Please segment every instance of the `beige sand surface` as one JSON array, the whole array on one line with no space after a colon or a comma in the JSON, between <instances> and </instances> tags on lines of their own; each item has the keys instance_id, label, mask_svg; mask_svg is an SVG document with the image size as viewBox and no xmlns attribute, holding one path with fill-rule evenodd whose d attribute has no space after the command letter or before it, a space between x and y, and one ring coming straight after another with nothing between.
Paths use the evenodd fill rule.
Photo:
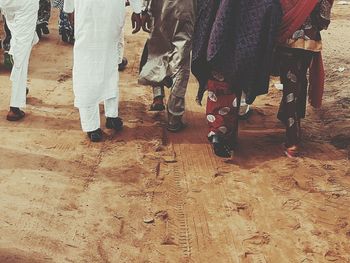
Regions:
<instances>
[{"instance_id":1,"label":"beige sand surface","mask_svg":"<svg viewBox=\"0 0 350 263\"><path fill-rule=\"evenodd\" d=\"M206 140L206 125L202 107L195 105L196 82L192 79L189 86L186 121L190 125L186 131L175 135L167 133L164 128L164 115L151 113L147 110L151 97L150 90L137 85L138 62L146 34L132 36L128 28L126 54L130 62L129 67L121 76L121 115L125 121L125 130L118 135L106 130L106 140L98 144L90 144L80 129L78 112L73 107L71 70L72 66L72 48L60 41L56 27L56 14L51 21L51 32L34 50L31 60L27 117L17 124L5 121L10 93L9 73L0 65L0 263L73 262L172 262L272 263L289 262L350 262L350 166L349 162L350 136L350 5L335 5L334 21L329 31L325 32L325 60L327 71L327 89L323 108L319 110L308 109L307 121L303 122L303 157L295 160L284 158L280 146L284 139L283 128L275 117L281 94L275 89L255 102L253 116L247 121L241 122L240 150L235 160L225 161L214 157Z\"/></svg>"}]
</instances>

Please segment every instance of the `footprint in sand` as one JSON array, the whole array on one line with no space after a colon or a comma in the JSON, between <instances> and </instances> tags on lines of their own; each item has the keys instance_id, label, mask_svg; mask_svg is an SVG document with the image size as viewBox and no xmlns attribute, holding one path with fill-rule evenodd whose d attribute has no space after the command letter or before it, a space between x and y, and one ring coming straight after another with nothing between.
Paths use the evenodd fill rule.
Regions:
<instances>
[{"instance_id":1,"label":"footprint in sand","mask_svg":"<svg viewBox=\"0 0 350 263\"><path fill-rule=\"evenodd\" d=\"M229 216L233 214L237 214L243 217L248 220L251 220L252 218L253 210L250 205L242 202L235 202L230 200L226 200L224 207L226 211L227 216Z\"/></svg>"},{"instance_id":2,"label":"footprint in sand","mask_svg":"<svg viewBox=\"0 0 350 263\"><path fill-rule=\"evenodd\" d=\"M327 261L334 262L346 262L345 257L344 259L341 255L340 256L338 252L331 250L330 250L326 252L325 256L324 256Z\"/></svg>"},{"instance_id":3,"label":"footprint in sand","mask_svg":"<svg viewBox=\"0 0 350 263\"><path fill-rule=\"evenodd\" d=\"M294 210L298 209L301 205L301 201L298 199L289 199L282 204L282 208L288 210Z\"/></svg>"},{"instance_id":4,"label":"footprint in sand","mask_svg":"<svg viewBox=\"0 0 350 263\"><path fill-rule=\"evenodd\" d=\"M269 234L265 232L256 232L251 236L243 240L243 243L247 244L256 245L266 245L270 243L271 238Z\"/></svg>"}]
</instances>

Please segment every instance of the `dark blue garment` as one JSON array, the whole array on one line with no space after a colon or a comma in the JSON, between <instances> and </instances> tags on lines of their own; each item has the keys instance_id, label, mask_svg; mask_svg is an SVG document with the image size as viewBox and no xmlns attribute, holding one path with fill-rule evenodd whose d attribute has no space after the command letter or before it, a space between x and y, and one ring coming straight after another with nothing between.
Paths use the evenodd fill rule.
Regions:
<instances>
[{"instance_id":1,"label":"dark blue garment","mask_svg":"<svg viewBox=\"0 0 350 263\"><path fill-rule=\"evenodd\" d=\"M60 10L59 23L59 33L61 36L63 41L69 43L73 44L74 42L74 30L69 20L68 14L66 13L62 10Z\"/></svg>"},{"instance_id":2,"label":"dark blue garment","mask_svg":"<svg viewBox=\"0 0 350 263\"><path fill-rule=\"evenodd\" d=\"M199 81L201 89L204 89L212 71L217 71L224 75L225 79L231 86L234 92L243 90L247 96L246 101L250 104L254 101L257 96L268 92L273 50L275 46L275 42L282 16L282 12L280 4L278 0L223 0L219 1L207 0L198 0L198 4L197 17L193 41L193 55L192 72Z\"/></svg>"},{"instance_id":3,"label":"dark blue garment","mask_svg":"<svg viewBox=\"0 0 350 263\"><path fill-rule=\"evenodd\" d=\"M40 0L39 3L38 20L37 24L39 25L42 24L48 25L49 20L51 15L51 1L49 0Z\"/></svg>"}]
</instances>

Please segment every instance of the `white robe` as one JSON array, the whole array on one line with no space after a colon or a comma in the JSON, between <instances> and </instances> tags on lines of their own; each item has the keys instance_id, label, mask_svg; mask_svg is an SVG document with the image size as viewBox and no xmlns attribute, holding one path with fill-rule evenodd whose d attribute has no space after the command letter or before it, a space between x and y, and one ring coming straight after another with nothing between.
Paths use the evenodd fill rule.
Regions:
<instances>
[{"instance_id":1,"label":"white robe","mask_svg":"<svg viewBox=\"0 0 350 263\"><path fill-rule=\"evenodd\" d=\"M29 59L32 48L32 46L38 42L38 37L35 30L37 21L37 17L39 6L39 0L0 0L0 7L5 17L12 36L11 41L11 47L9 53L13 56L14 64L11 75L12 87L11 103L9 104L13 107L25 107L26 101L26 95L27 79Z\"/></svg>"},{"instance_id":2,"label":"white robe","mask_svg":"<svg viewBox=\"0 0 350 263\"><path fill-rule=\"evenodd\" d=\"M73 79L73 86L75 97L75 106L79 108L88 107L93 107L101 102L111 98L118 97L118 82L119 78L117 69L119 58L117 44L120 38L125 18L125 0L65 0L64 11L70 13L75 11L75 37L74 56ZM133 0L132 5L136 13L141 12L142 3L141 0Z\"/></svg>"},{"instance_id":3,"label":"white robe","mask_svg":"<svg viewBox=\"0 0 350 263\"><path fill-rule=\"evenodd\" d=\"M122 30L120 38L117 45L118 53L118 64L122 63L124 54L125 41L124 36L124 28L123 26L123 30Z\"/></svg>"}]
</instances>

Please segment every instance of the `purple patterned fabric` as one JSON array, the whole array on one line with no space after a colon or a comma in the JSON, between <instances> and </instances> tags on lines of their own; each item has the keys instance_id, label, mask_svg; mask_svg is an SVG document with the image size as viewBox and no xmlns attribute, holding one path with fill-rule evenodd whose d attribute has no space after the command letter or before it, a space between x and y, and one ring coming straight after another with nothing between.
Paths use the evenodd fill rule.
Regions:
<instances>
[{"instance_id":1,"label":"purple patterned fabric","mask_svg":"<svg viewBox=\"0 0 350 263\"><path fill-rule=\"evenodd\" d=\"M256 96L267 93L268 87L272 56L276 38L280 24L282 15L281 7L278 0L198 0L197 18L193 42L193 58L192 71L199 81L202 89L206 84L212 71L216 71L223 74L234 90L244 90L247 95L247 102L252 103Z\"/></svg>"}]
</instances>

